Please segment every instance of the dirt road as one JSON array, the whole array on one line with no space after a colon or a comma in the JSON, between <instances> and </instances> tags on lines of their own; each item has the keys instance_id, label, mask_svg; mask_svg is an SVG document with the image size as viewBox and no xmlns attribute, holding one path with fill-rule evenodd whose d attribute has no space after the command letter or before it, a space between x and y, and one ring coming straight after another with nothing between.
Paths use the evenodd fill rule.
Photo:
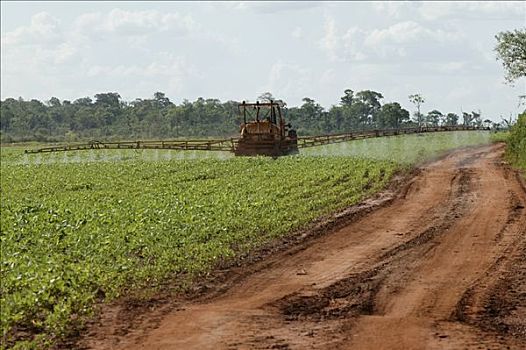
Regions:
<instances>
[{"instance_id":1,"label":"dirt road","mask_svg":"<svg viewBox=\"0 0 526 350\"><path fill-rule=\"evenodd\" d=\"M492 145L457 152L424 167L392 200L342 228L307 243L302 247L279 253L261 262L254 272L236 280L227 290L211 297L186 302L161 318L154 329L136 329L126 335L88 338L82 342L87 348L146 349L475 349L526 348L526 193L515 174L502 164L503 145Z\"/></svg>"}]
</instances>

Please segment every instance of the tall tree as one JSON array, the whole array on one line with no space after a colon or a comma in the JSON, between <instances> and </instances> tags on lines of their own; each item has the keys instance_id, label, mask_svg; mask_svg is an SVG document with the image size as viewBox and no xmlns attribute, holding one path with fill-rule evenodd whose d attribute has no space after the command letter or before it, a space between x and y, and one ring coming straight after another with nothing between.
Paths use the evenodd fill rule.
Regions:
<instances>
[{"instance_id":1,"label":"tall tree","mask_svg":"<svg viewBox=\"0 0 526 350\"><path fill-rule=\"evenodd\" d=\"M263 92L258 96L258 100L261 102L269 102L275 100L275 98L272 93L268 92Z\"/></svg>"},{"instance_id":2,"label":"tall tree","mask_svg":"<svg viewBox=\"0 0 526 350\"><path fill-rule=\"evenodd\" d=\"M463 116L463 125L468 126L480 126L482 123L481 114L480 110L478 113L474 111L470 113L462 112Z\"/></svg>"},{"instance_id":3,"label":"tall tree","mask_svg":"<svg viewBox=\"0 0 526 350\"><path fill-rule=\"evenodd\" d=\"M365 90L357 93L356 96L356 100L362 104L361 122L366 125L370 125L376 123L377 119L381 106L380 100L383 99L383 95L375 91L369 90Z\"/></svg>"},{"instance_id":4,"label":"tall tree","mask_svg":"<svg viewBox=\"0 0 526 350\"><path fill-rule=\"evenodd\" d=\"M60 107L61 105L61 104L60 100L56 97L52 97L48 102L49 106L54 107Z\"/></svg>"},{"instance_id":5,"label":"tall tree","mask_svg":"<svg viewBox=\"0 0 526 350\"><path fill-rule=\"evenodd\" d=\"M323 113L323 107L310 98L306 97L301 100L304 102L300 108L304 123L304 127L308 129L318 130L323 129L322 125L324 120L322 119Z\"/></svg>"},{"instance_id":6,"label":"tall tree","mask_svg":"<svg viewBox=\"0 0 526 350\"><path fill-rule=\"evenodd\" d=\"M434 126L438 126L443 118L443 116L441 112L437 110L433 110L429 112L426 118L426 123L429 125Z\"/></svg>"},{"instance_id":7,"label":"tall tree","mask_svg":"<svg viewBox=\"0 0 526 350\"><path fill-rule=\"evenodd\" d=\"M352 89L345 89L344 92L344 96L341 97L340 102L341 107L334 106L329 113L335 119L335 123L337 130L342 131L357 128L360 123L360 117L358 114L357 110L359 106L352 103L355 102L354 93Z\"/></svg>"},{"instance_id":8,"label":"tall tree","mask_svg":"<svg viewBox=\"0 0 526 350\"><path fill-rule=\"evenodd\" d=\"M354 98L354 94L353 90L349 89L345 89L347 90L344 90L344 96L341 97L341 102L339 103L343 106L351 106L353 102Z\"/></svg>"},{"instance_id":9,"label":"tall tree","mask_svg":"<svg viewBox=\"0 0 526 350\"><path fill-rule=\"evenodd\" d=\"M472 113L473 119L472 125L479 127L482 125L482 121L481 114L480 110L477 112L473 111Z\"/></svg>"},{"instance_id":10,"label":"tall tree","mask_svg":"<svg viewBox=\"0 0 526 350\"><path fill-rule=\"evenodd\" d=\"M421 106L425 101L421 94L414 94L408 96L410 102L416 105L417 110L415 114L416 118L416 121L419 127L422 126L423 118L423 116L420 111Z\"/></svg>"},{"instance_id":11,"label":"tall tree","mask_svg":"<svg viewBox=\"0 0 526 350\"><path fill-rule=\"evenodd\" d=\"M111 93L100 93L95 95L95 104L101 106L111 107L118 108L120 107L120 102L121 96L117 93L109 92Z\"/></svg>"},{"instance_id":12,"label":"tall tree","mask_svg":"<svg viewBox=\"0 0 526 350\"><path fill-rule=\"evenodd\" d=\"M263 102L268 102L273 101L278 103L282 106L285 107L287 106L286 102L281 99L277 97L274 97L272 93L268 92L265 92L259 95L258 97L258 101Z\"/></svg>"},{"instance_id":13,"label":"tall tree","mask_svg":"<svg viewBox=\"0 0 526 350\"><path fill-rule=\"evenodd\" d=\"M387 103L381 106L380 114L381 118L379 118L380 122L377 126L380 128L388 127L386 128L399 128L405 122L409 121L409 112L401 107L399 103L395 102L391 103Z\"/></svg>"},{"instance_id":14,"label":"tall tree","mask_svg":"<svg viewBox=\"0 0 526 350\"><path fill-rule=\"evenodd\" d=\"M495 37L497 41L495 49L497 53L497 60L501 60L505 70L506 70L506 74L505 78L510 84L521 77L526 77L526 29L517 29L513 31L506 31L498 33Z\"/></svg>"},{"instance_id":15,"label":"tall tree","mask_svg":"<svg viewBox=\"0 0 526 350\"><path fill-rule=\"evenodd\" d=\"M167 98L165 94L161 92L156 92L154 95L154 100L155 100L158 107L163 108L167 107L171 105L172 105L171 101Z\"/></svg>"},{"instance_id":16,"label":"tall tree","mask_svg":"<svg viewBox=\"0 0 526 350\"><path fill-rule=\"evenodd\" d=\"M448 113L445 118L445 124L448 126L454 126L458 125L459 116L457 114L453 113Z\"/></svg>"},{"instance_id":17,"label":"tall tree","mask_svg":"<svg viewBox=\"0 0 526 350\"><path fill-rule=\"evenodd\" d=\"M84 97L82 98L76 99L73 103L74 105L85 106L91 106L93 101L92 100L90 97Z\"/></svg>"}]
</instances>

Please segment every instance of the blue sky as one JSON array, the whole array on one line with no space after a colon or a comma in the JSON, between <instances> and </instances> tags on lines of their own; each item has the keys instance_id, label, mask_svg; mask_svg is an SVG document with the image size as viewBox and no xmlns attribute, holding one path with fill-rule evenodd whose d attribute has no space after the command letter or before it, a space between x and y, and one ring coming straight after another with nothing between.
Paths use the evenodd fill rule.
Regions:
<instances>
[{"instance_id":1,"label":"blue sky","mask_svg":"<svg viewBox=\"0 0 526 350\"><path fill-rule=\"evenodd\" d=\"M261 92L269 91L292 106L301 104L302 97L312 98L327 108L338 103L344 89L362 90L369 89L384 93L384 102L399 101L406 109L414 109L407 99L408 94L421 93L425 98L424 111L435 109L445 112L481 110L484 118L494 119L518 112L518 95L526 93L526 82L522 79L511 86L504 83L504 72L494 53L494 35L500 31L526 27L526 3L522 2L173 2L1 2L1 98L18 97L46 100L53 96L71 100L101 92L118 91L125 100L151 97L155 91L164 91L172 101L179 103L184 99L194 100L199 97L227 100L254 100Z\"/></svg>"}]
</instances>

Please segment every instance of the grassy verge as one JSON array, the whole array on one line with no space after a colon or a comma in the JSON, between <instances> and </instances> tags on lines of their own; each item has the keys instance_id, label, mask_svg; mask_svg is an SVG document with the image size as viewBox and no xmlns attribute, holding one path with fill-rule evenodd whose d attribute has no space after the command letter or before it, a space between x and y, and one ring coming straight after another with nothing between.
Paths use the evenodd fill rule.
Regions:
<instances>
[{"instance_id":1,"label":"grassy verge","mask_svg":"<svg viewBox=\"0 0 526 350\"><path fill-rule=\"evenodd\" d=\"M526 111L518 117L517 123L511 128L509 135L507 139L507 147L506 156L515 167L521 168L526 174Z\"/></svg>"},{"instance_id":2,"label":"grassy verge","mask_svg":"<svg viewBox=\"0 0 526 350\"><path fill-rule=\"evenodd\" d=\"M490 136L491 141L494 142L507 142L508 139L510 134L509 131L497 131L499 132L492 133Z\"/></svg>"}]
</instances>

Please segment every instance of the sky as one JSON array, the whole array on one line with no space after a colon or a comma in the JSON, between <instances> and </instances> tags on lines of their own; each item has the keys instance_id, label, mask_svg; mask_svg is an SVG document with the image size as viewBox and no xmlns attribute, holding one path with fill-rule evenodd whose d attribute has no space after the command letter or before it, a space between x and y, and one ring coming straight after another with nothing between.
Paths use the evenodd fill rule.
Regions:
<instances>
[{"instance_id":1,"label":"sky","mask_svg":"<svg viewBox=\"0 0 526 350\"><path fill-rule=\"evenodd\" d=\"M384 95L383 103L397 102L410 111L415 110L407 95L419 93L424 97L423 112L437 109L444 113L481 111L483 119L499 120L519 112L518 96L526 93L526 82L523 77L513 85L505 83L503 69L494 52L497 32L526 27L526 2L242 2L79 2L55 1L18 2L1 1L1 100L10 97L48 101L51 97L72 100L102 92L118 92L124 100L131 101L137 98L150 98L159 90L176 103L201 97L228 100L254 100L262 93L268 91L291 106L300 106L304 97L312 98L326 108L339 103L345 89L378 91Z\"/></svg>"}]
</instances>

